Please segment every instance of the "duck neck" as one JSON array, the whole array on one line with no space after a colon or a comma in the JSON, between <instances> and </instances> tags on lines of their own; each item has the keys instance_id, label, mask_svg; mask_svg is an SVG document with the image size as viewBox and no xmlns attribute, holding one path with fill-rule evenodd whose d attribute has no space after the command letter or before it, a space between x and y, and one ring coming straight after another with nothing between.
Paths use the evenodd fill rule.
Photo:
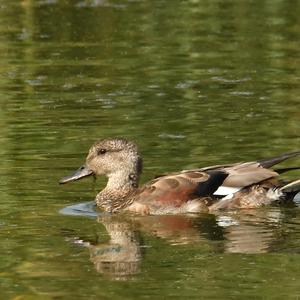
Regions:
<instances>
[{"instance_id":1,"label":"duck neck","mask_svg":"<svg viewBox=\"0 0 300 300\"><path fill-rule=\"evenodd\" d=\"M130 205L133 201L132 197L138 188L139 176L137 172L125 172L119 169L118 171L108 175L108 181L106 187L97 195L96 200L97 206L105 211L110 212L115 212L120 210Z\"/></svg>"}]
</instances>

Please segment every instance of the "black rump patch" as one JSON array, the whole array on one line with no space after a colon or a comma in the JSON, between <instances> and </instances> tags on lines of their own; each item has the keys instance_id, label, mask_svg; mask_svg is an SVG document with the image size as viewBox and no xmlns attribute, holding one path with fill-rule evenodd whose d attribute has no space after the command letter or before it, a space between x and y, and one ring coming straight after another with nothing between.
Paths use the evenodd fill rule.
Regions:
<instances>
[{"instance_id":1,"label":"black rump patch","mask_svg":"<svg viewBox=\"0 0 300 300\"><path fill-rule=\"evenodd\" d=\"M229 174L224 172L225 171L218 170L215 170L211 171L206 171L206 173L210 175L210 176L207 181L199 183L195 194L200 197L212 196L214 192L218 189L219 185L220 187Z\"/></svg>"}]
</instances>

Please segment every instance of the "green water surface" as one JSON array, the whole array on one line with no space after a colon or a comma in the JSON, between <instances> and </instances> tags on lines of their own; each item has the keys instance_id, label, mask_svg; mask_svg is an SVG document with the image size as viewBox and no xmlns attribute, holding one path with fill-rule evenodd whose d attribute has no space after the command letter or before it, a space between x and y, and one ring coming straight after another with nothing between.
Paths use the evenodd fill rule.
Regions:
<instances>
[{"instance_id":1,"label":"green water surface","mask_svg":"<svg viewBox=\"0 0 300 300\"><path fill-rule=\"evenodd\" d=\"M137 142L144 157L143 182L160 173L216 164L264 158L300 148L300 1L178 0L0 0L0 299L24 300L45 299L300 299L300 208L271 208L220 215L136 217L66 215L59 212L63 207L92 200L105 181L99 178L96 183L88 179L61 187L57 181L81 165L90 145L101 137L124 136ZM284 176L288 179L300 177L299 170ZM300 166L300 158L282 164Z\"/></svg>"}]
</instances>

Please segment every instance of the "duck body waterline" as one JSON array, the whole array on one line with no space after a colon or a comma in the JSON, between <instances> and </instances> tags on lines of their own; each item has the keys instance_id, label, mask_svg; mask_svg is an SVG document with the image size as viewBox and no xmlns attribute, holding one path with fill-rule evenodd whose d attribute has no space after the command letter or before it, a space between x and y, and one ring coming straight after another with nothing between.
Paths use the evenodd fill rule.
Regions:
<instances>
[{"instance_id":1,"label":"duck body waterline","mask_svg":"<svg viewBox=\"0 0 300 300\"><path fill-rule=\"evenodd\" d=\"M106 187L98 193L95 200L98 207L107 212L129 211L141 214L174 214L208 212L230 209L259 207L283 200L291 200L300 189L299 180L284 186L275 178L280 174L268 168L286 159L300 155L300 151L286 154L273 158L259 161L215 166L190 170L186 170L175 173L160 176L140 187L139 181L142 170L142 159L136 144L123 138L109 138L97 142L90 148L85 164L73 174L60 179L61 184L77 180L90 175L99 176L105 175L108 179Z\"/></svg>"}]
</instances>

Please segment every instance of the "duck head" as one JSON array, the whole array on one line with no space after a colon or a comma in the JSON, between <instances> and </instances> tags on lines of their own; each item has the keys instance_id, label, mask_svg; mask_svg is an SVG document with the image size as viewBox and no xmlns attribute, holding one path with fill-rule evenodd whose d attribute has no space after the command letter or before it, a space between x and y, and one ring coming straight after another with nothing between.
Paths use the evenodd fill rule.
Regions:
<instances>
[{"instance_id":1,"label":"duck head","mask_svg":"<svg viewBox=\"0 0 300 300\"><path fill-rule=\"evenodd\" d=\"M111 138L98 141L91 147L87 156L85 164L72 174L61 179L58 183L63 184L71 181L75 181L91 175L99 176L104 175L110 178L119 178L119 180L124 181L129 180L130 178L137 182L142 169L142 160L139 154L136 144L125 139L121 138Z\"/></svg>"}]
</instances>

